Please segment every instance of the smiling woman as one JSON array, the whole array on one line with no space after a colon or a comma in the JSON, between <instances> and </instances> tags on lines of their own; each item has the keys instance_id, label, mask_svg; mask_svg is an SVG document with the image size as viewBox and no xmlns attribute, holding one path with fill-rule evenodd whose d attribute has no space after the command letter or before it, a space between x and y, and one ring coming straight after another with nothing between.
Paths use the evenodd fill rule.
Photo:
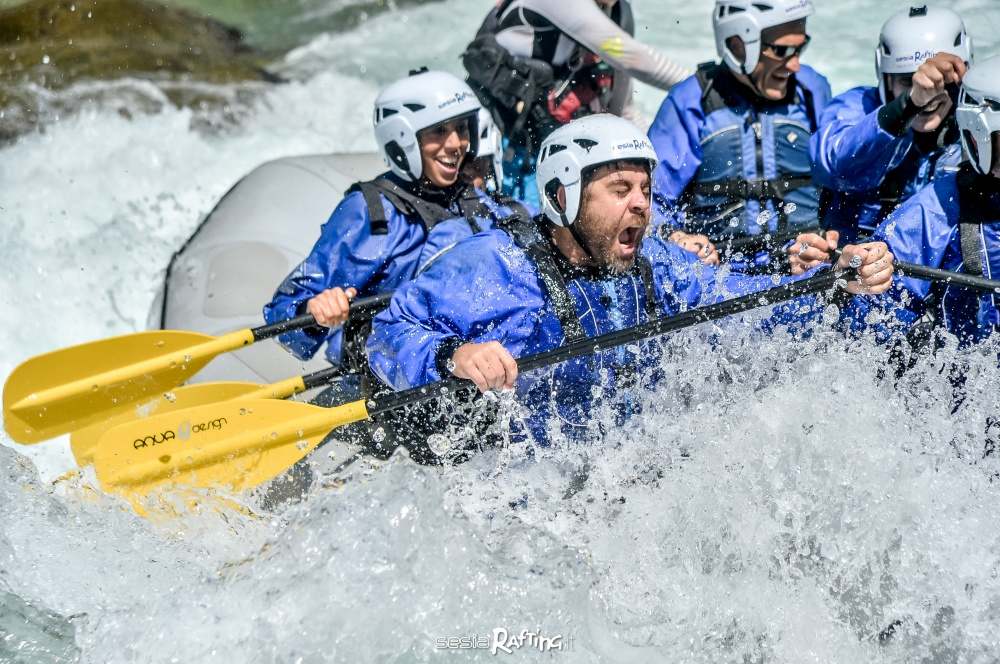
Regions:
<instances>
[{"instance_id":1,"label":"smiling woman","mask_svg":"<svg viewBox=\"0 0 1000 664\"><path fill-rule=\"evenodd\" d=\"M470 130L470 125L476 122L476 115L470 115L445 121L419 131L417 135L420 148L424 177L431 185L442 188L454 185L458 179L461 168L470 151L470 135L478 134L476 130Z\"/></svg>"}]
</instances>

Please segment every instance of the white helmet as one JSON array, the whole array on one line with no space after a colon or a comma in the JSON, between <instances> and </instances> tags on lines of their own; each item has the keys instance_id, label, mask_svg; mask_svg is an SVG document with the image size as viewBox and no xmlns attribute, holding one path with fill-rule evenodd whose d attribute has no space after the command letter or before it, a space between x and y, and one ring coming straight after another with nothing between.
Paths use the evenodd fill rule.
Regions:
<instances>
[{"instance_id":1,"label":"white helmet","mask_svg":"<svg viewBox=\"0 0 1000 664\"><path fill-rule=\"evenodd\" d=\"M476 158L492 157L494 183L498 190L502 184L503 178L502 157L503 159L502 137L499 129L494 121L489 109L482 107L478 115L478 150L476 154Z\"/></svg>"},{"instance_id":2,"label":"white helmet","mask_svg":"<svg viewBox=\"0 0 1000 664\"><path fill-rule=\"evenodd\" d=\"M992 137L995 132L1000 132L1000 56L995 56L971 67L965 76L956 111L956 118L961 134L963 146L970 160L977 171L983 174L990 173L994 156Z\"/></svg>"},{"instance_id":3,"label":"white helmet","mask_svg":"<svg viewBox=\"0 0 1000 664\"><path fill-rule=\"evenodd\" d=\"M761 34L765 29L795 21L805 19L814 13L812 0L717 0L713 15L713 27L718 55L733 72L749 75L759 62L761 49ZM745 62L741 62L729 48L726 43L728 39L735 36L741 38L745 46Z\"/></svg>"},{"instance_id":4,"label":"white helmet","mask_svg":"<svg viewBox=\"0 0 1000 664\"><path fill-rule=\"evenodd\" d=\"M416 181L422 176L422 163L417 136L419 131L451 119L468 115L470 123L470 153L475 154L478 148L478 115L481 105L473 90L462 80L447 72L421 70L391 84L380 93L375 101L374 116L375 136L383 157L393 173L407 181Z\"/></svg>"},{"instance_id":5,"label":"white helmet","mask_svg":"<svg viewBox=\"0 0 1000 664\"><path fill-rule=\"evenodd\" d=\"M575 120L557 129L543 142L538 159L536 176L543 213L553 224L570 227L576 220L580 207L584 176L587 170L603 164L624 160L639 160L648 162L651 175L657 164L657 157L646 135L629 121L611 114L595 114ZM562 210L558 203L557 192L559 184L566 188L566 210Z\"/></svg>"},{"instance_id":6,"label":"white helmet","mask_svg":"<svg viewBox=\"0 0 1000 664\"><path fill-rule=\"evenodd\" d=\"M920 7L910 7L891 16L882 27L876 52L876 67L882 101L886 103L886 74L911 74L917 71L921 64L938 53L949 53L957 56L967 63L972 61L972 46L963 19L951 9L924 6Z\"/></svg>"}]
</instances>

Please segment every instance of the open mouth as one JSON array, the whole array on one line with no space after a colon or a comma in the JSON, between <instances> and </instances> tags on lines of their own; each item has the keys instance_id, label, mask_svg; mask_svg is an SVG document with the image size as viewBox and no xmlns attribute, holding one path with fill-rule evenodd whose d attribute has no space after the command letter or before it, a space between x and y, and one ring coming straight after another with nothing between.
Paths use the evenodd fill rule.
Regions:
<instances>
[{"instance_id":1,"label":"open mouth","mask_svg":"<svg viewBox=\"0 0 1000 664\"><path fill-rule=\"evenodd\" d=\"M627 228L620 233L617 239L627 255L635 252L641 242L645 228L644 226L633 226Z\"/></svg>"},{"instance_id":2,"label":"open mouth","mask_svg":"<svg viewBox=\"0 0 1000 664\"><path fill-rule=\"evenodd\" d=\"M457 174L460 161L458 157L438 157L434 160L445 174L452 175Z\"/></svg>"}]
</instances>

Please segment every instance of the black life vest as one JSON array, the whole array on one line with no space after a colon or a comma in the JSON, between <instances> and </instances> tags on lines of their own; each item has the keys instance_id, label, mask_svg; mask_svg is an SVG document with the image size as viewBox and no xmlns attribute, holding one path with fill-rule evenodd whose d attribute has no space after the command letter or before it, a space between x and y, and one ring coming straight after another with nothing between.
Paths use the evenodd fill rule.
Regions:
<instances>
[{"instance_id":1,"label":"black life vest","mask_svg":"<svg viewBox=\"0 0 1000 664\"><path fill-rule=\"evenodd\" d=\"M513 145L526 146L534 155L544 139L560 125L548 112L547 101L549 93L557 87L572 86L572 71L566 65L556 66L552 62L558 40L565 35L543 16L526 10L533 20L546 25L545 38L540 39L533 47L532 57L516 56L500 45L496 38L498 32L511 25L511 20L520 25L520 18L513 12L502 20L502 16L514 0L506 0L490 11L473 40L462 54L463 64L468 74L467 81L484 105L490 112L502 132ZM631 6L628 0L619 0L612 9L611 18L630 35L634 35L635 25Z\"/></svg>"},{"instance_id":2,"label":"black life vest","mask_svg":"<svg viewBox=\"0 0 1000 664\"><path fill-rule=\"evenodd\" d=\"M573 269L562 256L557 256L555 247L539 226L545 222L542 216L529 221L513 217L501 222L500 226L525 253L538 272L545 294L552 304L565 337L565 343L572 343L586 338L579 314L567 286L567 280L574 278ZM659 315L653 279L653 271L649 260L640 254L633 269L637 270L645 292L645 308L649 321Z\"/></svg>"}]
</instances>

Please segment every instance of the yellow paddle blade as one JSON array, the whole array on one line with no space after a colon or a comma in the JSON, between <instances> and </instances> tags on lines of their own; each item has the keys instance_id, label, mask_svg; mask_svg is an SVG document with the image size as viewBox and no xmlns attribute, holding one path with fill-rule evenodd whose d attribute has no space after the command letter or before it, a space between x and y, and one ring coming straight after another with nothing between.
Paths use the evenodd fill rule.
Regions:
<instances>
[{"instance_id":1,"label":"yellow paddle blade","mask_svg":"<svg viewBox=\"0 0 1000 664\"><path fill-rule=\"evenodd\" d=\"M140 496L167 485L214 488L237 492L252 488L279 476L312 451L332 429L368 418L364 400L329 408L288 401L261 399L238 399L232 401L191 408L120 425L102 435L93 451L95 471L103 488L131 497Z\"/></svg>"},{"instance_id":2,"label":"yellow paddle blade","mask_svg":"<svg viewBox=\"0 0 1000 664\"><path fill-rule=\"evenodd\" d=\"M34 357L15 368L6 381L3 393L4 427L14 440L24 443L34 443L90 424L127 409L137 401L152 398L182 383L217 355L253 342L253 335L249 329L217 337L182 331L147 331L83 344Z\"/></svg>"},{"instance_id":3,"label":"yellow paddle blade","mask_svg":"<svg viewBox=\"0 0 1000 664\"><path fill-rule=\"evenodd\" d=\"M239 382L214 382L212 383L198 383L179 387L148 400L133 404L122 411L86 427L73 432L70 437L70 446L78 466L85 466L93 462L93 453L103 433L117 426L133 420L139 420L196 406L206 405L241 397L245 397L259 391L261 386L255 383Z\"/></svg>"}]
</instances>

